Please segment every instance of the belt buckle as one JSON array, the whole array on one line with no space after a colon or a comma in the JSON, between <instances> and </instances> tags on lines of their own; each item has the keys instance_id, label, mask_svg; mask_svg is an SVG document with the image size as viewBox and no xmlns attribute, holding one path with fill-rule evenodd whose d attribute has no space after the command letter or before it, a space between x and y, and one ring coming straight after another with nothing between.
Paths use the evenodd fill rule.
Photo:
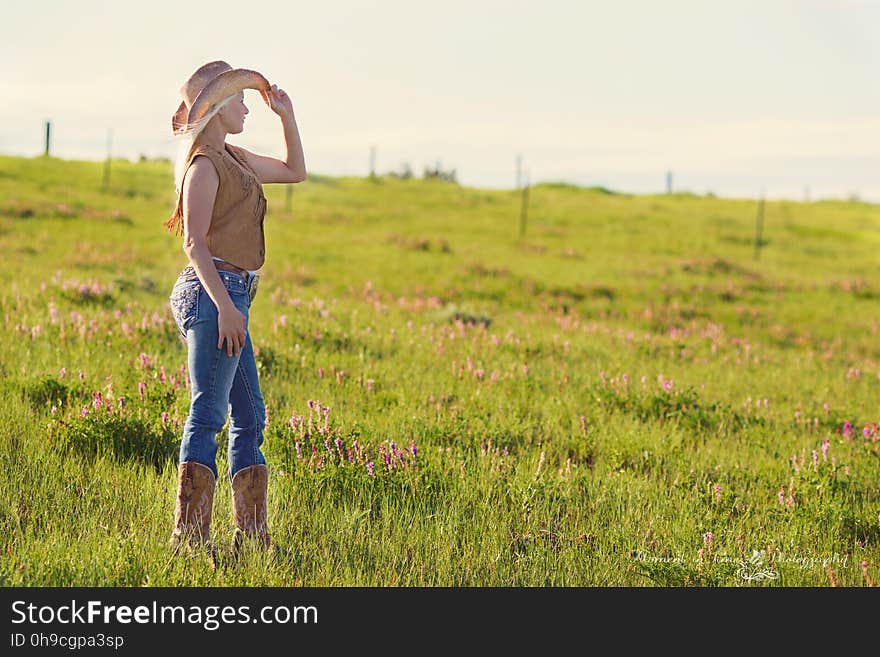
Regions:
<instances>
[{"instance_id":1,"label":"belt buckle","mask_svg":"<svg viewBox=\"0 0 880 657\"><path fill-rule=\"evenodd\" d=\"M254 273L250 275L249 280L246 279L246 283L248 290L249 299L252 303L256 295L260 278L260 274Z\"/></svg>"}]
</instances>

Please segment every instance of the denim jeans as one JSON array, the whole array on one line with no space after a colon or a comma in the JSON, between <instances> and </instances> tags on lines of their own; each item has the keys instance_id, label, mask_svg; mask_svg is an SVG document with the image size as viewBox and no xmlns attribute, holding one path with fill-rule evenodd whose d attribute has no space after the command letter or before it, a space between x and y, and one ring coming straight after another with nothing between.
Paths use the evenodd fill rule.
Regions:
<instances>
[{"instance_id":1,"label":"denim jeans","mask_svg":"<svg viewBox=\"0 0 880 657\"><path fill-rule=\"evenodd\" d=\"M266 464L261 449L265 424L265 408L259 385L258 376L250 334L247 330L245 344L237 356L227 356L226 342L218 349L218 310L190 265L180 273L169 298L173 316L187 345L191 396L189 413L184 425L179 462L195 461L210 468L217 478L216 456L217 448L216 438L230 414L228 449L229 473L230 478L243 468L257 464ZM248 289L256 283L252 280L247 282L235 272L217 271L234 305L246 317L246 329L251 301Z\"/></svg>"}]
</instances>

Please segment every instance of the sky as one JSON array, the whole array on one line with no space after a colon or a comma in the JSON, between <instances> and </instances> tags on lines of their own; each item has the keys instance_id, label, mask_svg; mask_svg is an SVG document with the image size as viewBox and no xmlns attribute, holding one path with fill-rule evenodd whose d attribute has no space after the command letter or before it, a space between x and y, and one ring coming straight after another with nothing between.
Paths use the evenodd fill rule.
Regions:
<instances>
[{"instance_id":1,"label":"sky","mask_svg":"<svg viewBox=\"0 0 880 657\"><path fill-rule=\"evenodd\" d=\"M184 81L203 63L216 59L259 71L291 96L310 172L331 175L368 175L371 149L375 148L377 173L401 169L407 162L418 176L426 165L454 169L461 184L512 189L517 183L517 157L530 182L563 181L636 193L663 192L669 170L675 190L724 196L808 199L853 197L880 203L880 0L665 0L575 0L313 1L152 0L148 2L33 0L3 4L0 38L0 153L33 156L44 151L44 121L53 123L52 155L73 159L104 159L109 147L114 157L174 157L176 149L169 125ZM244 132L227 140L272 157L284 153L280 122L254 90L244 92L250 112Z\"/></svg>"}]
</instances>

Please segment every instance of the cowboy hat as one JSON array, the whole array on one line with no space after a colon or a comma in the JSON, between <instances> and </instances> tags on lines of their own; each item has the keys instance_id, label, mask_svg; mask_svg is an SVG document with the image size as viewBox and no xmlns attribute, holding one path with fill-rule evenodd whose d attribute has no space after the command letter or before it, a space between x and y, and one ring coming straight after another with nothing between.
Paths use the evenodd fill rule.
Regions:
<instances>
[{"instance_id":1,"label":"cowboy hat","mask_svg":"<svg viewBox=\"0 0 880 657\"><path fill-rule=\"evenodd\" d=\"M267 92L270 88L268 80L259 72L246 69L234 69L225 61L213 61L202 66L194 72L181 88L181 94L184 99L172 117L172 129L175 134L181 134L204 117L219 102L245 89L255 89Z\"/></svg>"}]
</instances>

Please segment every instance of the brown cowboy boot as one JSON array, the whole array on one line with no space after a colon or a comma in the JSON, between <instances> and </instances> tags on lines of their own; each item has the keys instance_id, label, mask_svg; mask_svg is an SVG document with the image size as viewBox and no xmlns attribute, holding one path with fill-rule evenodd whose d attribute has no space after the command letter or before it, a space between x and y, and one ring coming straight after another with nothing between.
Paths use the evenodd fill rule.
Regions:
<instances>
[{"instance_id":1,"label":"brown cowboy boot","mask_svg":"<svg viewBox=\"0 0 880 657\"><path fill-rule=\"evenodd\" d=\"M267 527L267 515L266 511L268 479L268 468L260 463L242 469L236 473L232 480L233 510L233 517L235 528L233 548L237 554L246 536L252 536L257 538L261 547L268 548L271 542Z\"/></svg>"},{"instance_id":2,"label":"brown cowboy boot","mask_svg":"<svg viewBox=\"0 0 880 657\"><path fill-rule=\"evenodd\" d=\"M177 497L175 511L175 524L169 543L176 550L183 544L193 545L206 544L210 547L210 528L215 481L214 474L210 468L199 463L188 461L179 464Z\"/></svg>"}]
</instances>

